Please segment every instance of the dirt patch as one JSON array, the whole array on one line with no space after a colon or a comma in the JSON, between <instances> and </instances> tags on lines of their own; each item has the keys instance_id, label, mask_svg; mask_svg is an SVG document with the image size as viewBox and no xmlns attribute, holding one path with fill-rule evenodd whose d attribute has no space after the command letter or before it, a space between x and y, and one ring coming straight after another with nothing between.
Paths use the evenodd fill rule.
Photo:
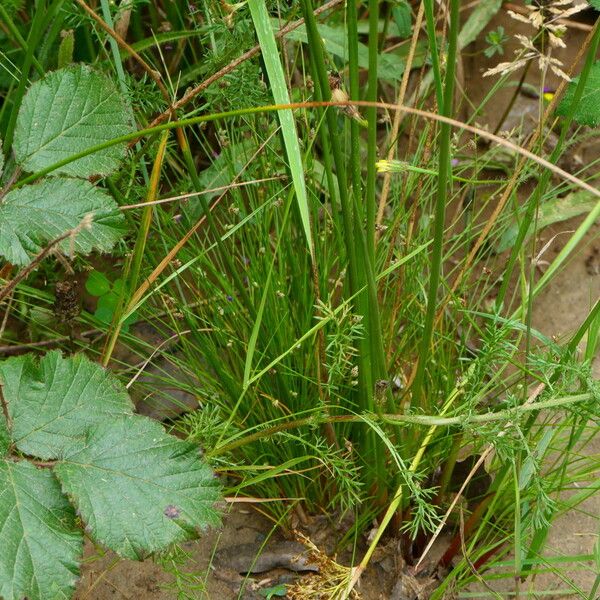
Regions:
<instances>
[{"instance_id":1,"label":"dirt patch","mask_svg":"<svg viewBox=\"0 0 600 600\"><path fill-rule=\"evenodd\" d=\"M223 519L223 527L210 533L199 540L182 544L187 557L179 556L178 569L186 578L185 584L196 591L194 597L227 600L235 598L249 599L258 597L250 589L253 579L241 577L237 574L220 570L215 561L215 553L226 549L233 553L236 547L263 541L273 533L272 523L252 509L235 506L228 509ZM179 597L176 578L151 559L139 562L119 559L113 553L98 549L88 542L86 548L81 580L74 600L139 600L170 600Z\"/></svg>"}]
</instances>

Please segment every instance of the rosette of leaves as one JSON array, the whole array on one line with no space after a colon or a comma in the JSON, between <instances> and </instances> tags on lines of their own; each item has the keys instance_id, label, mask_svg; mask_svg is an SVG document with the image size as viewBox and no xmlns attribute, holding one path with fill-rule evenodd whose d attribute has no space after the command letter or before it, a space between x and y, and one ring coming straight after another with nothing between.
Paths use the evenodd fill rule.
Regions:
<instances>
[{"instance_id":1,"label":"rosette of leaves","mask_svg":"<svg viewBox=\"0 0 600 600\"><path fill-rule=\"evenodd\" d=\"M0 201L0 255L13 264L25 267L47 245L64 237L59 245L63 251L87 254L93 250L109 251L123 234L124 220L113 198L102 189L89 181L89 177L109 175L118 167L126 152L126 143L116 144L73 160L69 159L96 146L132 132L134 128L132 116L115 84L101 73L85 65L74 65L50 73L42 79L32 84L24 97L17 117L13 147L15 163L19 170L34 173L52 168L48 176L30 185L15 185ZM0 176L4 159L0 157Z\"/></svg>"},{"instance_id":2,"label":"rosette of leaves","mask_svg":"<svg viewBox=\"0 0 600 600\"><path fill-rule=\"evenodd\" d=\"M29 354L0 362L1 405L0 424L0 597L6 600L42 600L71 597L78 577L83 545L82 523L91 537L126 558L140 559L175 542L192 538L207 527L219 523L214 504L219 497L218 484L196 446L166 434L160 423L133 413L133 406L123 386L99 365L80 355L65 359L56 350L38 359Z\"/></svg>"}]
</instances>

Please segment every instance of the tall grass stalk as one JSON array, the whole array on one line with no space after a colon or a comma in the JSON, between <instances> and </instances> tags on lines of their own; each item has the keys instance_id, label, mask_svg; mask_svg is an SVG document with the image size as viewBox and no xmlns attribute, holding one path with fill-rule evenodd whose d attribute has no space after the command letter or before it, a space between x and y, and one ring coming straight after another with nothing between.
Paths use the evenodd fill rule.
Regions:
<instances>
[{"instance_id":1,"label":"tall grass stalk","mask_svg":"<svg viewBox=\"0 0 600 600\"><path fill-rule=\"evenodd\" d=\"M261 0L250 0L249 5L254 25L262 52L271 86L274 100L276 104L284 105L290 102L284 74L277 49L276 43L265 2ZM289 111L281 111L277 114L281 124L283 138L295 191L296 201L302 225L304 230L311 259L314 261L314 247L309 216L309 210L300 149L293 114Z\"/></svg>"},{"instance_id":2,"label":"tall grass stalk","mask_svg":"<svg viewBox=\"0 0 600 600\"><path fill-rule=\"evenodd\" d=\"M130 263L128 263L127 276L127 285L124 289L114 314L111 330L103 355L102 362L104 366L108 365L112 355L124 321L123 314L129 312L132 296L137 287L140 276L141 268L151 224L154 207L153 202L157 197L160 178L165 156L166 148L169 132L165 130L162 134L150 178L146 203L142 215Z\"/></svg>"},{"instance_id":3,"label":"tall grass stalk","mask_svg":"<svg viewBox=\"0 0 600 600\"><path fill-rule=\"evenodd\" d=\"M563 151L566 138L570 130L573 121L573 117L582 97L592 66L596 59L596 55L600 39L600 20L597 20L592 33L584 64L577 83L573 97L566 114L561 121L560 133L556 144L549 158L550 163L556 164ZM499 308L503 304L517 258L518 250L522 247L525 237L531 226L542 197L546 192L552 173L545 168L541 173L535 189L528 203L521 222L516 240L507 263L497 301ZM600 210L600 201L596 209L592 211L584 223L571 238L551 264L542 277L535 286L531 286L528 304L530 312L532 300L553 277L557 270L581 239Z\"/></svg>"},{"instance_id":4,"label":"tall grass stalk","mask_svg":"<svg viewBox=\"0 0 600 600\"><path fill-rule=\"evenodd\" d=\"M451 156L450 145L451 127L446 121L440 125L439 142L438 177L434 219L434 240L431 257L430 275L425 318L417 368L411 392L416 403L421 406L431 406L431 402L426 402L424 386L427 369L432 349L431 345L435 319L442 264L446 206L448 195L448 184L451 179ZM458 41L460 0L450 0L450 20L443 96L440 105L440 114L445 117L452 117L455 83L455 70ZM432 0L423 0L425 4L425 11L428 16L427 23L430 39L436 35L429 30L433 24L431 18L434 4ZM439 73L433 70L437 80ZM436 90L442 85L438 81ZM430 48L438 47L435 43Z\"/></svg>"}]
</instances>

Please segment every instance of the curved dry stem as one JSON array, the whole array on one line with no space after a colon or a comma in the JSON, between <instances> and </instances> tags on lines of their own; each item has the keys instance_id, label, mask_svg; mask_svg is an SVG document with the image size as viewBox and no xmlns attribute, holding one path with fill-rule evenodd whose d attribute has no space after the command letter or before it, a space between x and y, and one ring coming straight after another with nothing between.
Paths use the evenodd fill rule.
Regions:
<instances>
[{"instance_id":1,"label":"curved dry stem","mask_svg":"<svg viewBox=\"0 0 600 600\"><path fill-rule=\"evenodd\" d=\"M424 13L424 3L421 2L414 26L414 30L410 48L397 99L397 105L403 105L410 75L412 63L414 58ZM376 221L375 241L377 242L380 236L380 228L390 188L391 176L391 172L386 172L384 178L381 195L379 200ZM387 156L387 160L391 160L394 156L397 137L404 114L400 111L396 111L392 128L388 138L390 147Z\"/></svg>"},{"instance_id":2,"label":"curved dry stem","mask_svg":"<svg viewBox=\"0 0 600 600\"><path fill-rule=\"evenodd\" d=\"M150 127L154 127L166 121L173 112L181 108L187 104L211 85L229 73L236 69L239 65L260 53L262 47L258 44L206 79L195 87L186 92L182 98L175 102L165 111L159 115L151 122ZM278 31L275 36L278 40L304 24L304 19L301 19L289 24ZM344 3L344 0L331 0L315 10L313 14L318 15L339 5Z\"/></svg>"}]
</instances>

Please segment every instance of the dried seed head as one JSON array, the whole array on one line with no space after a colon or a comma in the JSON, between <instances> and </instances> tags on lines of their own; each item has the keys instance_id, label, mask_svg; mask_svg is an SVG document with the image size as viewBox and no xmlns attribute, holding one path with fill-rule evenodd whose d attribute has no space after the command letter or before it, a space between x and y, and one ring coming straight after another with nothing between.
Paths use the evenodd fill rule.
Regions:
<instances>
[{"instance_id":1,"label":"dried seed head","mask_svg":"<svg viewBox=\"0 0 600 600\"><path fill-rule=\"evenodd\" d=\"M68 323L74 320L80 314L80 301L78 289L78 285L76 281L61 281L56 284L55 293L55 300L53 308L55 317L62 323Z\"/></svg>"}]
</instances>

